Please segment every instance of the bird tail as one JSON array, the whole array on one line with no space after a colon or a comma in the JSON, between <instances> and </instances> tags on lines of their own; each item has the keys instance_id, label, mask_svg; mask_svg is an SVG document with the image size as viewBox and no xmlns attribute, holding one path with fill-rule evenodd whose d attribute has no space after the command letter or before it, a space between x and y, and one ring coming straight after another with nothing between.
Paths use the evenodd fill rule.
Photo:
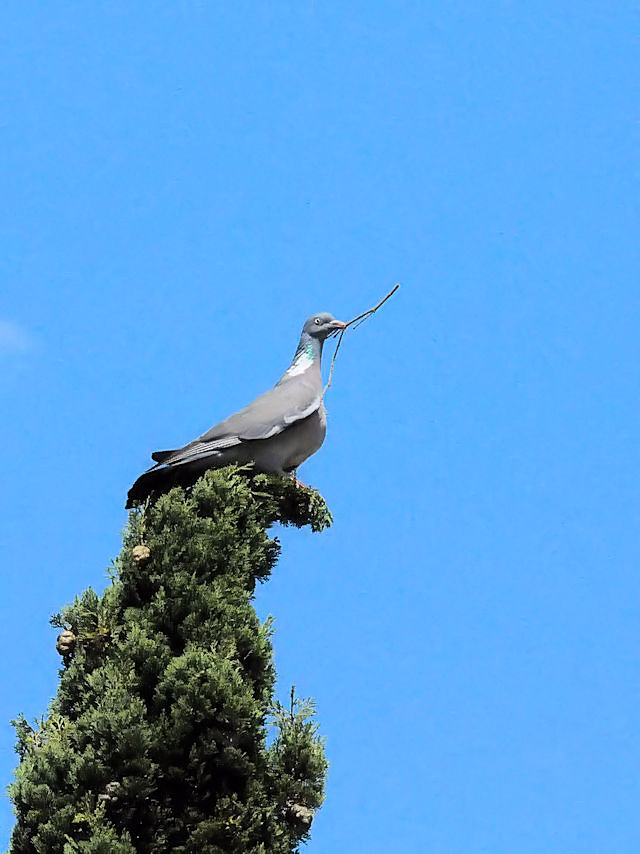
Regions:
<instances>
[{"instance_id":1,"label":"bird tail","mask_svg":"<svg viewBox=\"0 0 640 854\"><path fill-rule=\"evenodd\" d=\"M130 509L135 507L142 503L155 491L159 488L164 481L165 474L165 470L158 468L152 468L145 472L137 479L128 492L126 505L126 509Z\"/></svg>"},{"instance_id":2,"label":"bird tail","mask_svg":"<svg viewBox=\"0 0 640 854\"><path fill-rule=\"evenodd\" d=\"M192 486L200 475L208 468L197 463L163 466L159 464L149 469L138 478L130 489L127 496L126 509L130 509L143 503L148 498L154 498L176 486L180 486L186 488Z\"/></svg>"}]
</instances>

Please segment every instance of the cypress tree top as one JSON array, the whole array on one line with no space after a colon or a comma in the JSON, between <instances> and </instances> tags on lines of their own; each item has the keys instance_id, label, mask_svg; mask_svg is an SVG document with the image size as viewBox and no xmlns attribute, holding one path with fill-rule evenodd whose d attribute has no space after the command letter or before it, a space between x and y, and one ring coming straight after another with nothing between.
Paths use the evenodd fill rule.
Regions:
<instances>
[{"instance_id":1,"label":"cypress tree top","mask_svg":"<svg viewBox=\"0 0 640 854\"><path fill-rule=\"evenodd\" d=\"M233 467L208 472L187 495L175 488L149 508L132 512L110 585L100 597L90 588L51 621L63 630L57 642L63 661L58 692L46 716L33 727L22 716L16 722L20 763L10 790L17 816L9 854L167 854L291 854L307 836L313 815L322 802L327 763L309 704L292 698L286 709L273 701L274 674L270 621L261 624L251 603L256 583L267 579L279 555L279 543L266 532L276 521L320 530L330 523L330 514L319 494L280 477L260 475L250 479L244 470ZM274 723L275 738L267 740L267 723Z\"/></svg>"}]
</instances>

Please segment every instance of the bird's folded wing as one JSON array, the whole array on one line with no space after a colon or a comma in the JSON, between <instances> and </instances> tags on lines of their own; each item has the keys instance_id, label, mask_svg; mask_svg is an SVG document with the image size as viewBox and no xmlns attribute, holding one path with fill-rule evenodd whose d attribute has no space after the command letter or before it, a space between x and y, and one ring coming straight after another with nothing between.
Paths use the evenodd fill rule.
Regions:
<instances>
[{"instance_id":1,"label":"bird's folded wing","mask_svg":"<svg viewBox=\"0 0 640 854\"><path fill-rule=\"evenodd\" d=\"M216 425L196 439L182 448L171 451L156 452L151 456L159 465L180 464L193 461L214 453L240 444L245 441L251 441L271 438L296 422L307 417L317 410L322 400L322 389L315 383L298 381L280 384L257 398L248 406Z\"/></svg>"}]
</instances>

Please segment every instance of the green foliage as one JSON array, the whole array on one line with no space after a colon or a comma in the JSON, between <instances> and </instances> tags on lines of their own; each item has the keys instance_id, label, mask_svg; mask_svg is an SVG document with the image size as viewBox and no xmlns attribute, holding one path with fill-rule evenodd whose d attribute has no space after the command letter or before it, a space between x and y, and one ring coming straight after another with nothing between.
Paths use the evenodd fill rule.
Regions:
<instances>
[{"instance_id":1,"label":"green foliage","mask_svg":"<svg viewBox=\"0 0 640 854\"><path fill-rule=\"evenodd\" d=\"M206 473L187 494L176 488L149 507L131 512L121 554L115 563L111 583L101 597L89 588L51 621L72 635L72 645L64 647L59 689L46 717L31 725L21 716L15 722L20 763L10 790L17 817L9 854L166 854L291 854L307 836L313 811L321 805L327 765L310 704L292 698L289 710L273 702L274 672L270 621L261 624L251 603L256 583L267 579L279 555L279 543L266 532L276 522L322 530L332 520L320 494L281 478L260 475L250 479L244 470L234 467ZM135 547L144 541L151 556L136 559ZM267 723L275 725L275 737L267 743Z\"/></svg>"}]
</instances>

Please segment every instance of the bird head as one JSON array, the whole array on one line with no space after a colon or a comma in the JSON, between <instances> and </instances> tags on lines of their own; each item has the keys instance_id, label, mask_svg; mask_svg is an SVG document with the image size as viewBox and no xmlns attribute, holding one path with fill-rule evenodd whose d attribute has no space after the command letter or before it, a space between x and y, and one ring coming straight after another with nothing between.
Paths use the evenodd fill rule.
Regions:
<instances>
[{"instance_id":1,"label":"bird head","mask_svg":"<svg viewBox=\"0 0 640 854\"><path fill-rule=\"evenodd\" d=\"M337 320L330 314L325 312L312 315L307 319L303 327L302 333L308 335L313 338L323 341L331 334L345 328L346 324L341 321Z\"/></svg>"}]
</instances>

